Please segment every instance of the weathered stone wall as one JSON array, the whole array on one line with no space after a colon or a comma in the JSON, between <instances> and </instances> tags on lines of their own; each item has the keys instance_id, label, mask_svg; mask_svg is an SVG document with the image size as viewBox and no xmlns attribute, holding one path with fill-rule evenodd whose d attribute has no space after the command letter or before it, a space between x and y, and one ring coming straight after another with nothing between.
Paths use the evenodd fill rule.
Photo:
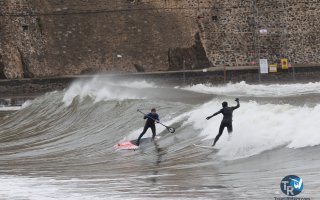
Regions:
<instances>
[{"instance_id":1,"label":"weathered stone wall","mask_svg":"<svg viewBox=\"0 0 320 200\"><path fill-rule=\"evenodd\" d=\"M320 63L320 40L318 36L320 31L319 15L320 11L320 4L318 0L300 0L288 1L283 5L281 0L272 0L268 1L258 0L167 0L158 1L150 0L77 0L70 1L63 0L0 0L0 78L42 77L112 71L159 71L175 69L193 69L221 65L231 66L248 65L259 58L267 58L272 62L278 62L280 58L287 57L292 63L309 64ZM264 37L259 36L259 29L268 29L268 35Z\"/></svg>"},{"instance_id":2,"label":"weathered stone wall","mask_svg":"<svg viewBox=\"0 0 320 200\"><path fill-rule=\"evenodd\" d=\"M212 1L207 1L207 7L200 8L198 23L201 31L204 44L209 58L213 65L239 65L248 64L253 57L253 46L252 44L253 34L248 24L248 19L251 15L251 6L250 8L251 1L231 1L216 0Z\"/></svg>"},{"instance_id":3,"label":"weathered stone wall","mask_svg":"<svg viewBox=\"0 0 320 200\"><path fill-rule=\"evenodd\" d=\"M288 29L289 39L288 54L290 59L295 63L320 63L320 37L319 39L320 31L320 0L293 0L288 6Z\"/></svg>"},{"instance_id":4,"label":"weathered stone wall","mask_svg":"<svg viewBox=\"0 0 320 200\"><path fill-rule=\"evenodd\" d=\"M320 39L315 35L319 35L320 27L319 19L320 3L318 0L298 0L294 1L278 0L270 0L266 1L260 0L229 1L219 0L214 0L211 9L203 9L201 21L203 43L206 45L207 54L209 58L214 65L228 65L226 66L248 65L253 61L257 62L258 58L267 58L269 62L278 63L281 58L288 58L292 63L309 64L320 63L319 50L320 52ZM264 36L260 35L259 29L266 29L268 33Z\"/></svg>"},{"instance_id":5,"label":"weathered stone wall","mask_svg":"<svg viewBox=\"0 0 320 200\"><path fill-rule=\"evenodd\" d=\"M3 67L2 73L8 78L12 79L16 78L33 77L33 71L40 73L44 76L46 76L44 59L42 59L46 41L45 36L41 34L38 21L39 17L29 15L33 12L32 7L27 0L1 0L0 5L0 63Z\"/></svg>"},{"instance_id":6,"label":"weathered stone wall","mask_svg":"<svg viewBox=\"0 0 320 200\"><path fill-rule=\"evenodd\" d=\"M166 3L159 4L146 1L133 1L123 0L113 1L97 0L89 1L77 0L71 1L55 0L48 1L14 0L2 1L1 16L1 30L6 31L1 36L1 49L0 53L3 57L4 70L7 78L19 78L24 77L28 74L36 77L53 76L109 71L136 71L135 65L141 66L147 71L168 69L168 52L170 48L185 47L190 47L195 43L194 39L197 31L196 26L192 21L179 16L184 12L179 9L175 12ZM16 64L16 69L11 68Z\"/></svg>"}]
</instances>

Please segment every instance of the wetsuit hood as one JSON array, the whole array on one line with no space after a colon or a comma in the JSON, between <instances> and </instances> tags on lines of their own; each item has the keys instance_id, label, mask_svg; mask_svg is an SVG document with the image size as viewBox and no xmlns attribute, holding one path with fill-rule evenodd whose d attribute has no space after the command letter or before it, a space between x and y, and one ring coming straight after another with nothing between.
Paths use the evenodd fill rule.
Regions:
<instances>
[{"instance_id":1,"label":"wetsuit hood","mask_svg":"<svg viewBox=\"0 0 320 200\"><path fill-rule=\"evenodd\" d=\"M228 105L228 103L227 102L223 102L222 105L222 107L227 107Z\"/></svg>"}]
</instances>

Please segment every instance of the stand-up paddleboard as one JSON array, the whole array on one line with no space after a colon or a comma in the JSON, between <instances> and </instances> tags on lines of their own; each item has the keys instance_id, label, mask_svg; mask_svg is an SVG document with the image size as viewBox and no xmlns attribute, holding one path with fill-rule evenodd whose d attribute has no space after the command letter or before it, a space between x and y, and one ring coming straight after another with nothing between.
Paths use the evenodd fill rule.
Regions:
<instances>
[{"instance_id":1,"label":"stand-up paddleboard","mask_svg":"<svg viewBox=\"0 0 320 200\"><path fill-rule=\"evenodd\" d=\"M213 146L200 145L194 144L192 144L196 147L202 148L207 149L208 149L216 151L218 151L218 149Z\"/></svg>"},{"instance_id":2,"label":"stand-up paddleboard","mask_svg":"<svg viewBox=\"0 0 320 200\"><path fill-rule=\"evenodd\" d=\"M127 141L121 142L115 145L115 148L119 150L135 150L139 149L139 146L136 145L136 141L138 140L129 140L131 141ZM152 140L151 136L150 138L142 138L140 141L140 146L146 143L148 143L152 141Z\"/></svg>"},{"instance_id":3,"label":"stand-up paddleboard","mask_svg":"<svg viewBox=\"0 0 320 200\"><path fill-rule=\"evenodd\" d=\"M119 150L137 150L139 147L129 141L124 141L126 142L122 142L115 145L115 148Z\"/></svg>"}]
</instances>

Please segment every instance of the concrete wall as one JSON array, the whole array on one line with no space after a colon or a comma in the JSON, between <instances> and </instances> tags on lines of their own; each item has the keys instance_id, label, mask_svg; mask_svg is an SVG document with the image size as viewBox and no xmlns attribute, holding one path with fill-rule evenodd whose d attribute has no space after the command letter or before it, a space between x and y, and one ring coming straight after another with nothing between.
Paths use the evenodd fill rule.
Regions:
<instances>
[{"instance_id":1,"label":"concrete wall","mask_svg":"<svg viewBox=\"0 0 320 200\"><path fill-rule=\"evenodd\" d=\"M292 68L288 70L280 70L276 73L262 74L259 75L257 67L242 67L227 69L225 73L223 69L218 69L213 71L203 72L201 70L193 71L189 71L185 73L181 72L166 72L119 74L109 74L105 75L105 78L116 78L129 80L144 80L153 82L163 86L163 85L174 86L188 84L208 83L217 84L224 84L230 82L236 82L245 81L248 83L258 83L262 84L277 83L292 83L301 82L320 81L320 66L312 66L308 67L295 67L294 72ZM0 80L0 98L13 97L36 96L46 92L57 90L61 90L68 87L75 79L90 80L94 77L86 74L85 75L77 76L49 78L42 79L40 78L13 80Z\"/></svg>"}]
</instances>

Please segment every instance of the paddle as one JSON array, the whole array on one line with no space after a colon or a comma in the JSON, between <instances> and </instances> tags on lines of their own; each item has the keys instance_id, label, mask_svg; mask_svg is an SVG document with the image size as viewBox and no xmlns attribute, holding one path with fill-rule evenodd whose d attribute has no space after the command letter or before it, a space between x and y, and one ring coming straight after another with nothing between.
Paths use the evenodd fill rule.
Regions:
<instances>
[{"instance_id":1,"label":"paddle","mask_svg":"<svg viewBox=\"0 0 320 200\"><path fill-rule=\"evenodd\" d=\"M167 129L170 133L174 133L175 132L175 128L171 127L169 127L165 125L160 122L157 122L160 124L167 128ZM148 116L144 113L138 109L137 111L141 113L147 117L155 121L157 121L155 119L149 116Z\"/></svg>"}]
</instances>

